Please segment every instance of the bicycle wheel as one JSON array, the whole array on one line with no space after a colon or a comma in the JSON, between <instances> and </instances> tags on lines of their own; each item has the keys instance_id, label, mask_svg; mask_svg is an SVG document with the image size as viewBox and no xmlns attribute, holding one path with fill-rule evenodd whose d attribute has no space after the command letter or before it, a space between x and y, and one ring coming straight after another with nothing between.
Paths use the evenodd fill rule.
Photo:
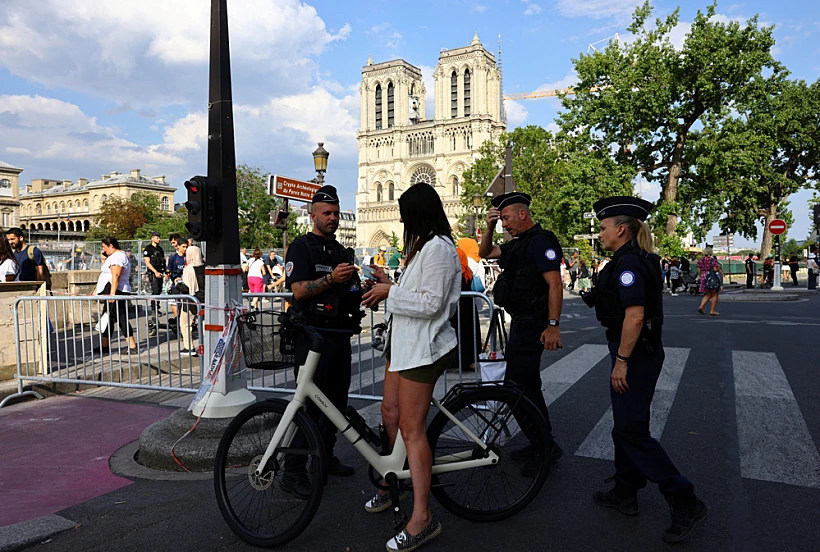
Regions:
<instances>
[{"instance_id":1,"label":"bicycle wheel","mask_svg":"<svg viewBox=\"0 0 820 552\"><path fill-rule=\"evenodd\" d=\"M531 402L512 389L500 387L488 387L465 392L445 406L457 420L492 449L499 457L498 464L477 468L472 468L433 475L431 493L447 510L467 520L482 522L506 519L526 507L535 497L543 485L549 470L548 454L550 443L546 422L541 414ZM438 412L428 429L428 439L432 452L434 465L474 458L483 458L482 448L442 412ZM518 461L512 459L509 453L522 450L531 446L531 454Z\"/></svg>"},{"instance_id":2,"label":"bicycle wheel","mask_svg":"<svg viewBox=\"0 0 820 552\"><path fill-rule=\"evenodd\" d=\"M318 509L323 492L325 465L324 446L315 423L303 410L298 411L293 423L295 430L288 446L280 446L261 474L257 476L255 471L283 416L288 403L277 398L254 404L243 410L229 425L220 442L215 460L214 479L217 502L223 517L231 529L246 542L261 547L275 547L295 539L308 525ZM306 478L310 493L297 493L294 481Z\"/></svg>"}]
</instances>

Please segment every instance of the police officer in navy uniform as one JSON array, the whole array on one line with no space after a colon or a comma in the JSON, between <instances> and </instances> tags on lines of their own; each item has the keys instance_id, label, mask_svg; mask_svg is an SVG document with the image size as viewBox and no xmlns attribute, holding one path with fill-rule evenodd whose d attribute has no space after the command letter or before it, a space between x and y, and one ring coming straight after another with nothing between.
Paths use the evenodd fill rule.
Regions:
<instances>
[{"instance_id":1,"label":"police officer in navy uniform","mask_svg":"<svg viewBox=\"0 0 820 552\"><path fill-rule=\"evenodd\" d=\"M563 295L560 266L563 251L555 235L534 222L529 211L531 197L518 191L496 196L487 215L487 230L483 235L478 254L485 259L499 259L499 265L503 271L494 284L494 302L505 309L512 317L508 342L505 350L506 368L505 380L523 385L525 395L543 414L552 437L552 427L543 393L540 373L542 351L547 350L554 351L562 347L559 326ZM500 246L493 245L492 239L497 220L501 220L502 226L514 239ZM512 452L513 460L525 460L532 456L536 447L530 445ZM550 456L553 462L557 461L564 453L552 438Z\"/></svg>"},{"instance_id":2,"label":"police officer in navy uniform","mask_svg":"<svg viewBox=\"0 0 820 552\"><path fill-rule=\"evenodd\" d=\"M610 491L594 493L593 499L596 504L617 509L625 515L638 515L637 492L649 481L655 482L670 505L672 522L662 536L666 543L682 542L697 524L708 515L709 509L694 493L694 485L678 471L662 447L650 434L650 406L665 357L661 337L663 317L662 302L663 285L658 254L654 254L652 236L645 222L653 204L638 198L618 196L600 200L593 205L600 223L600 238L603 248L615 252L612 259L599 275L599 283L593 292L582 294L584 301L595 308L597 317L605 328L612 361L610 392L614 423L612 431L615 453L614 487Z\"/></svg>"},{"instance_id":3,"label":"police officer in navy uniform","mask_svg":"<svg viewBox=\"0 0 820 552\"><path fill-rule=\"evenodd\" d=\"M285 267L286 285L293 293L294 300L292 310L306 318L308 324L317 328L325 341L325 347L313 381L341 412L346 410L351 376L351 334L361 332L360 322L363 316L360 307L362 294L357 268L352 261L353 250L344 248L336 239L335 234L339 225L340 215L339 201L335 187L327 185L320 188L313 197L311 216L313 223L312 231L296 239L288 249ZM324 441L329 475L349 476L354 474L354 467L341 463L333 453L337 429L318 409L312 402L308 402L307 412L317 422ZM283 484L288 491L301 498L308 498L310 487L304 473L305 459L290 459L286 463ZM322 332L321 328L341 330L347 333Z\"/></svg>"}]
</instances>

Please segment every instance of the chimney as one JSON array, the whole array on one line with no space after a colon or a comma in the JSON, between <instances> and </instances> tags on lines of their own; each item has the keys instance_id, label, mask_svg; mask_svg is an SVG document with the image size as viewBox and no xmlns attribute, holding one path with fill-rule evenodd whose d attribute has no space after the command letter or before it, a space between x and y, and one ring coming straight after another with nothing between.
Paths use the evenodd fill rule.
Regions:
<instances>
[{"instance_id":1,"label":"chimney","mask_svg":"<svg viewBox=\"0 0 820 552\"><path fill-rule=\"evenodd\" d=\"M88 181L86 178L78 178L78 184L83 187L84 187L87 185Z\"/></svg>"},{"instance_id":2,"label":"chimney","mask_svg":"<svg viewBox=\"0 0 820 552\"><path fill-rule=\"evenodd\" d=\"M101 180L103 180L104 181L109 179L111 177L108 175L101 175Z\"/></svg>"},{"instance_id":3,"label":"chimney","mask_svg":"<svg viewBox=\"0 0 820 552\"><path fill-rule=\"evenodd\" d=\"M116 171L114 171L110 173L110 178L117 178L115 177L120 176L120 173Z\"/></svg>"},{"instance_id":4,"label":"chimney","mask_svg":"<svg viewBox=\"0 0 820 552\"><path fill-rule=\"evenodd\" d=\"M130 172L130 176L135 179L139 179L141 170L139 169L132 169Z\"/></svg>"},{"instance_id":5,"label":"chimney","mask_svg":"<svg viewBox=\"0 0 820 552\"><path fill-rule=\"evenodd\" d=\"M163 174L162 176L158 176L152 177L152 181L153 180L161 184L166 184L165 179L166 178Z\"/></svg>"},{"instance_id":6,"label":"chimney","mask_svg":"<svg viewBox=\"0 0 820 552\"><path fill-rule=\"evenodd\" d=\"M71 186L74 183L70 180L63 180L62 183L63 188L67 188Z\"/></svg>"}]
</instances>

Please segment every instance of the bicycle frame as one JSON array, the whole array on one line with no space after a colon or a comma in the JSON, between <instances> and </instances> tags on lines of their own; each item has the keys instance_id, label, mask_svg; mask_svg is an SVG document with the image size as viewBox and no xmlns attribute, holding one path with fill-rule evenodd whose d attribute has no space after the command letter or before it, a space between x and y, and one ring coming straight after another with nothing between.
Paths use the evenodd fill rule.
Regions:
<instances>
[{"instance_id":1,"label":"bicycle frame","mask_svg":"<svg viewBox=\"0 0 820 552\"><path fill-rule=\"evenodd\" d=\"M261 476L262 471L280 443L289 444L297 427L292 423L299 409L304 408L307 400L313 402L350 442L359 453L384 477L392 472L400 480L410 479L410 470L404 468L406 457L406 447L399 430L391 455L382 456L368 444L341 413L313 382L313 377L322 354L311 350L304 365L300 367L297 379L297 388L267 448L256 469L256 475ZM474 459L471 449L456 455L448 455L446 459L434 459L432 474L443 473L497 464L499 456L458 420L433 397L433 404L479 446L485 451L485 458Z\"/></svg>"}]
</instances>

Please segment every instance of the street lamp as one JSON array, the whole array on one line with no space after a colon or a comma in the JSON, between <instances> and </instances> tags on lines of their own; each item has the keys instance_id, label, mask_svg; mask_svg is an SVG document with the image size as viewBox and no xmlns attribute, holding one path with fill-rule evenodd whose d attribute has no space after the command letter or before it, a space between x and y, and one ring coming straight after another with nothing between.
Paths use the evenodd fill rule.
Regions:
<instances>
[{"instance_id":1,"label":"street lamp","mask_svg":"<svg viewBox=\"0 0 820 552\"><path fill-rule=\"evenodd\" d=\"M317 183L321 186L324 182L324 173L326 173L329 154L329 152L323 148L323 142L319 142L318 147L313 153L315 171L317 172Z\"/></svg>"},{"instance_id":2,"label":"street lamp","mask_svg":"<svg viewBox=\"0 0 820 552\"><path fill-rule=\"evenodd\" d=\"M473 229L472 234L477 237L477 230L479 225L478 220L478 215L479 211L483 204L483 200L482 196L478 191L472 196L472 201L474 212L473 225Z\"/></svg>"}]
</instances>

